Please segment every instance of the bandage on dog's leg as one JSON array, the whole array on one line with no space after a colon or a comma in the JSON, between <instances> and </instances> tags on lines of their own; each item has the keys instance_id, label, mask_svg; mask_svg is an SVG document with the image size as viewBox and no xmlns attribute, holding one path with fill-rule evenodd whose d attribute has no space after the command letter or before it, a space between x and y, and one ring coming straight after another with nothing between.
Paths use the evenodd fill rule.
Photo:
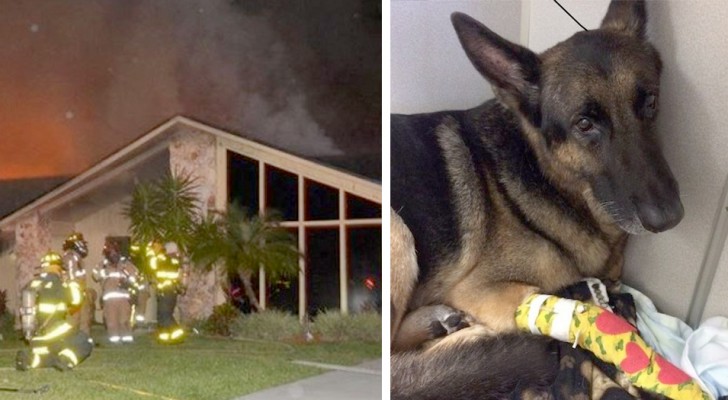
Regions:
<instances>
[{"instance_id":1,"label":"bandage on dog's leg","mask_svg":"<svg viewBox=\"0 0 728 400\"><path fill-rule=\"evenodd\" d=\"M533 294L516 310L516 325L523 331L548 336L577 345L591 352L601 360L613 364L623 371L635 386L678 400L699 399L706 399L710 398L693 379L650 348L638 334L636 328L620 317L597 306L577 301L548 295Z\"/></svg>"}]
</instances>

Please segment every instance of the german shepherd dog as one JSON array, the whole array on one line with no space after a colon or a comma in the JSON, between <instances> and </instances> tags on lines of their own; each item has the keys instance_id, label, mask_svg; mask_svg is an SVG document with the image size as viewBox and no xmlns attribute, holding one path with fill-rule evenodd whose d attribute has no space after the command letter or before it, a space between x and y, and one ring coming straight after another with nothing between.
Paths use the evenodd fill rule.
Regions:
<instances>
[{"instance_id":1,"label":"german shepherd dog","mask_svg":"<svg viewBox=\"0 0 728 400\"><path fill-rule=\"evenodd\" d=\"M392 357L392 389L394 398L489 398L489 390L509 391L518 381L544 379L552 365L540 362L539 355L549 352L545 340L515 334L515 309L532 293L554 293L587 277L619 280L628 234L663 231L674 227L684 216L678 186L662 154L656 134L661 63L658 52L644 37L647 19L644 1L612 1L599 30L580 32L539 55L506 40L465 14L455 13L451 18L462 46L474 66L492 85L496 98L473 109L391 117L391 193L392 215L391 264L392 352L419 348L424 340L457 331L428 349ZM448 392L444 387L475 385L470 379L480 380L481 392ZM478 326L458 331L466 320Z\"/></svg>"}]
</instances>

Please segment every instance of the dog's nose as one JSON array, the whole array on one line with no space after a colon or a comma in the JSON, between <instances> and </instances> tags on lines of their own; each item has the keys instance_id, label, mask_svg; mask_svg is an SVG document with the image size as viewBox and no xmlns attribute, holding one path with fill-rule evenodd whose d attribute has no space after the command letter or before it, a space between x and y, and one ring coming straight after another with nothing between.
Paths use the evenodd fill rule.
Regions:
<instances>
[{"instance_id":1,"label":"dog's nose","mask_svg":"<svg viewBox=\"0 0 728 400\"><path fill-rule=\"evenodd\" d=\"M657 205L643 203L638 206L638 214L644 228L651 232L658 233L672 228L678 224L682 219L684 215L684 209L682 204L678 197L678 199L667 204Z\"/></svg>"}]
</instances>

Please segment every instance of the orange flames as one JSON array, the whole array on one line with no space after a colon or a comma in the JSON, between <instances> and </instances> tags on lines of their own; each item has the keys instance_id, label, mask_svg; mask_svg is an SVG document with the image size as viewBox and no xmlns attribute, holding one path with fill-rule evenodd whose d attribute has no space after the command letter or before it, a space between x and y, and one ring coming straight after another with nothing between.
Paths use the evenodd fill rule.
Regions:
<instances>
[{"instance_id":1,"label":"orange flames","mask_svg":"<svg viewBox=\"0 0 728 400\"><path fill-rule=\"evenodd\" d=\"M62 115L56 118L44 117L39 110L38 115L29 115L20 110L9 114L4 118L0 118L0 180L59 176L64 175L75 175L85 159L82 146L77 145L78 138L64 119ZM4 101L0 99L0 106L4 106ZM18 109L17 103L11 108Z\"/></svg>"}]
</instances>

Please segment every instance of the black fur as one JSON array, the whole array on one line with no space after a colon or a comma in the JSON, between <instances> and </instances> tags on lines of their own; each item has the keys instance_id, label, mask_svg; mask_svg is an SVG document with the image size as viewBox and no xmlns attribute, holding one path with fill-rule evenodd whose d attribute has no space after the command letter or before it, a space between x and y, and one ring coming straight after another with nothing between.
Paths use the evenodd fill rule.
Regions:
<instances>
[{"instance_id":1,"label":"black fur","mask_svg":"<svg viewBox=\"0 0 728 400\"><path fill-rule=\"evenodd\" d=\"M392 378L391 399L396 400L441 400L445 399L474 400L502 399L527 389L533 390L537 388L546 389L553 383L558 372L559 363L555 342L539 337L514 334L457 344L443 351L429 353L415 352L406 352L393 357L391 366Z\"/></svg>"},{"instance_id":2,"label":"black fur","mask_svg":"<svg viewBox=\"0 0 728 400\"><path fill-rule=\"evenodd\" d=\"M408 226L416 238L428 237L443 245L418 247L418 260L420 268L420 278L426 276L430 267L443 261L447 255L456 252L460 249L460 234L457 229L448 176L435 133L437 127L447 115L458 116L461 112L412 115L411 116L397 115L391 116L391 130L399 133L391 136L391 145L396 156L391 158L391 206L402 218L411 222ZM412 171L407 174L398 174L394 171Z\"/></svg>"}]
</instances>

